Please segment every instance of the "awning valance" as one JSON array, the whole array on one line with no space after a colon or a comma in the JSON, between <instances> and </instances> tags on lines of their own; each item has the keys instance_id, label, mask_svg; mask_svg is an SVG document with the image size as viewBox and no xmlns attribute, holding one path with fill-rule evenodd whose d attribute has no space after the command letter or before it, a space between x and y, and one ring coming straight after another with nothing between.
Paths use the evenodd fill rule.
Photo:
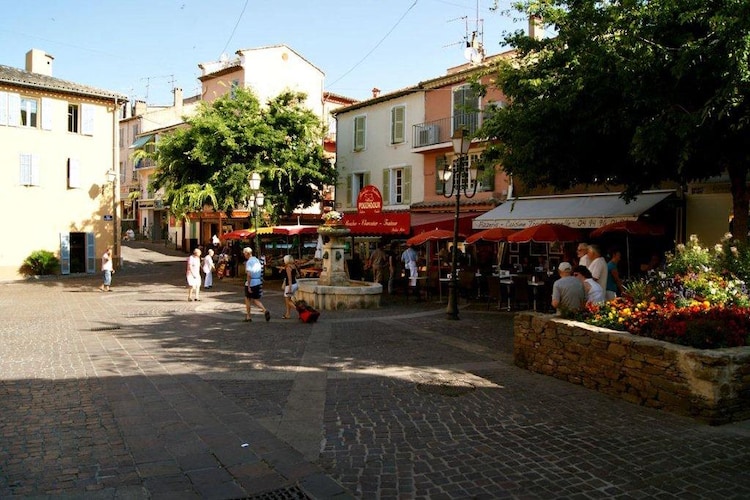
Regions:
<instances>
[{"instance_id":1,"label":"awning valance","mask_svg":"<svg viewBox=\"0 0 750 500\"><path fill-rule=\"evenodd\" d=\"M154 140L155 136L154 134L150 134L135 139L135 140L128 149L137 149L141 148L148 143Z\"/></svg>"},{"instance_id":2,"label":"awning valance","mask_svg":"<svg viewBox=\"0 0 750 500\"><path fill-rule=\"evenodd\" d=\"M540 224L549 223L562 224L575 228L597 228L609 223L627 220L635 220L642 214L660 202L674 194L674 190L644 191L628 204L621 198L619 193L606 193L529 197L513 199L475 218L473 222L473 229L485 229L498 227L520 229Z\"/></svg>"},{"instance_id":3,"label":"awning valance","mask_svg":"<svg viewBox=\"0 0 750 500\"><path fill-rule=\"evenodd\" d=\"M411 223L412 235L417 235L423 232L436 229L453 230L454 224L455 213L411 213ZM471 227L472 221L479 214L475 212L473 213L465 213L459 215L459 232L466 234L472 233Z\"/></svg>"}]
</instances>

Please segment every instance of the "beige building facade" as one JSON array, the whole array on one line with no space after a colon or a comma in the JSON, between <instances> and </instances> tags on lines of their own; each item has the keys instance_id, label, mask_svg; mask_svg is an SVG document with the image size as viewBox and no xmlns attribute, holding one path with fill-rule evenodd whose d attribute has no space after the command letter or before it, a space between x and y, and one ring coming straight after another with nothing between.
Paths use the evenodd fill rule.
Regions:
<instances>
[{"instance_id":1,"label":"beige building facade","mask_svg":"<svg viewBox=\"0 0 750 500\"><path fill-rule=\"evenodd\" d=\"M119 155L118 111L127 100L127 96L52 77L54 57L34 48L27 53L25 70L0 65L0 160L6 167L0 175L0 186L4 194L0 199L0 207L5 215L2 230L6 243L0 249L0 280L20 279L19 269L25 259L35 250L46 250L54 253L61 261L61 274L94 273L100 269L100 257L107 245L112 245L119 260Z\"/></svg>"}]
</instances>

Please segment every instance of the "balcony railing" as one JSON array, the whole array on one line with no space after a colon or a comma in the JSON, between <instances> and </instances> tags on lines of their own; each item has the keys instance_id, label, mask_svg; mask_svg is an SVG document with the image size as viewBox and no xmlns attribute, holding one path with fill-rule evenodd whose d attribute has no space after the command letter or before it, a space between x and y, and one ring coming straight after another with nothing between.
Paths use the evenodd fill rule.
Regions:
<instances>
[{"instance_id":1,"label":"balcony railing","mask_svg":"<svg viewBox=\"0 0 750 500\"><path fill-rule=\"evenodd\" d=\"M414 148L419 148L443 143L450 142L454 131L459 128L465 128L470 136L478 130L481 125L483 117L483 112L466 113L457 114L450 117L414 125L412 143Z\"/></svg>"}]
</instances>

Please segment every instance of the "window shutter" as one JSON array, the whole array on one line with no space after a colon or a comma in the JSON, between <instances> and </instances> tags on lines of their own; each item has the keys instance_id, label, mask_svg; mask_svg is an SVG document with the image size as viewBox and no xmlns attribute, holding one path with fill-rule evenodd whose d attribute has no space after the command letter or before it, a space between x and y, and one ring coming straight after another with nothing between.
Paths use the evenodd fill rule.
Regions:
<instances>
[{"instance_id":1,"label":"window shutter","mask_svg":"<svg viewBox=\"0 0 750 500\"><path fill-rule=\"evenodd\" d=\"M405 127L405 106L398 106L391 109L391 144L402 143L405 141L404 135Z\"/></svg>"},{"instance_id":2,"label":"window shutter","mask_svg":"<svg viewBox=\"0 0 750 500\"><path fill-rule=\"evenodd\" d=\"M60 260L61 274L66 275L70 274L70 237L69 233L60 233Z\"/></svg>"},{"instance_id":3,"label":"window shutter","mask_svg":"<svg viewBox=\"0 0 750 500\"><path fill-rule=\"evenodd\" d=\"M38 186L40 185L40 164L38 155L31 155L31 185Z\"/></svg>"},{"instance_id":4,"label":"window shutter","mask_svg":"<svg viewBox=\"0 0 750 500\"><path fill-rule=\"evenodd\" d=\"M402 198L402 203L406 205L411 205L411 166L405 166L403 169L403 175Z\"/></svg>"},{"instance_id":5,"label":"window shutter","mask_svg":"<svg viewBox=\"0 0 750 500\"><path fill-rule=\"evenodd\" d=\"M41 126L43 130L53 130L53 123L55 112L55 100L48 98L42 98L41 103Z\"/></svg>"},{"instance_id":6,"label":"window shutter","mask_svg":"<svg viewBox=\"0 0 750 500\"><path fill-rule=\"evenodd\" d=\"M80 179L80 163L78 159L72 158L68 158L68 188L81 188Z\"/></svg>"},{"instance_id":7,"label":"window shutter","mask_svg":"<svg viewBox=\"0 0 750 500\"><path fill-rule=\"evenodd\" d=\"M82 116L82 134L92 136L94 132L94 106L90 104L83 104L81 108Z\"/></svg>"},{"instance_id":8,"label":"window shutter","mask_svg":"<svg viewBox=\"0 0 750 500\"><path fill-rule=\"evenodd\" d=\"M16 127L20 125L21 105L20 107L21 100L19 94L12 93L8 93L8 111L7 125Z\"/></svg>"},{"instance_id":9,"label":"window shutter","mask_svg":"<svg viewBox=\"0 0 750 500\"><path fill-rule=\"evenodd\" d=\"M383 205L390 205L390 169L383 169L383 180L382 191Z\"/></svg>"},{"instance_id":10,"label":"window shutter","mask_svg":"<svg viewBox=\"0 0 750 500\"><path fill-rule=\"evenodd\" d=\"M354 205L356 201L352 200L353 194L353 174L346 177L346 193L345 206L350 207Z\"/></svg>"},{"instance_id":11,"label":"window shutter","mask_svg":"<svg viewBox=\"0 0 750 500\"><path fill-rule=\"evenodd\" d=\"M446 156L437 156L435 163L435 190L436 194L444 194L445 190L444 191L445 185L443 178L443 173L445 168L446 162Z\"/></svg>"},{"instance_id":12,"label":"window shutter","mask_svg":"<svg viewBox=\"0 0 750 500\"><path fill-rule=\"evenodd\" d=\"M91 274L96 272L96 266L95 243L95 234L89 231L86 235L86 272Z\"/></svg>"},{"instance_id":13,"label":"window shutter","mask_svg":"<svg viewBox=\"0 0 750 500\"><path fill-rule=\"evenodd\" d=\"M4 126L8 125L8 92L0 92L0 125Z\"/></svg>"},{"instance_id":14,"label":"window shutter","mask_svg":"<svg viewBox=\"0 0 750 500\"><path fill-rule=\"evenodd\" d=\"M366 172L363 174L363 178L364 186L370 185L370 172Z\"/></svg>"},{"instance_id":15,"label":"window shutter","mask_svg":"<svg viewBox=\"0 0 750 500\"><path fill-rule=\"evenodd\" d=\"M31 181L32 177L31 173L32 169L32 154L25 154L21 153L19 159L19 165L20 169L19 174L19 181L21 185L27 186L31 185Z\"/></svg>"},{"instance_id":16,"label":"window shutter","mask_svg":"<svg viewBox=\"0 0 750 500\"><path fill-rule=\"evenodd\" d=\"M355 118L354 143L354 151L360 151L365 149L366 137L366 116L359 116Z\"/></svg>"}]
</instances>

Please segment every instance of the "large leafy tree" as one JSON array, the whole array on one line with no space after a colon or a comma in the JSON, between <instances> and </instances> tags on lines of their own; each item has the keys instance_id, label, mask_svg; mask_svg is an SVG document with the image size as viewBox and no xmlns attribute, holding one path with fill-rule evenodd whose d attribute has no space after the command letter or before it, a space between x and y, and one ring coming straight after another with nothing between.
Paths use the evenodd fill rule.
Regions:
<instances>
[{"instance_id":1,"label":"large leafy tree","mask_svg":"<svg viewBox=\"0 0 750 500\"><path fill-rule=\"evenodd\" d=\"M154 154L158 169L152 179L154 189L165 188L165 201L174 215L180 216L208 205L231 214L234 208L245 203L250 194L248 179L253 171L261 175L261 188L265 196L266 211L274 217L289 214L298 207L306 207L320 200L321 187L328 184L335 184L335 170L330 160L326 158L322 147L323 127L320 119L311 111L304 107L304 94L286 91L262 106L250 90L239 88L209 104L202 103L197 113L185 121L187 125L161 137Z\"/></svg>"},{"instance_id":2,"label":"large leafy tree","mask_svg":"<svg viewBox=\"0 0 750 500\"><path fill-rule=\"evenodd\" d=\"M735 236L746 240L748 227L748 198L747 179L750 148L750 2L741 0L531 0L515 4L520 11L541 16L557 34L553 37L537 41L521 33L510 34L505 40L517 50L517 58L503 62L497 72L496 85L510 98L511 105L497 111L484 124L484 134L499 141L487 151L486 160L501 161L505 170L531 187L549 185L562 190L580 184L624 185L626 199L667 180L683 184L727 173L732 186Z\"/></svg>"}]
</instances>

